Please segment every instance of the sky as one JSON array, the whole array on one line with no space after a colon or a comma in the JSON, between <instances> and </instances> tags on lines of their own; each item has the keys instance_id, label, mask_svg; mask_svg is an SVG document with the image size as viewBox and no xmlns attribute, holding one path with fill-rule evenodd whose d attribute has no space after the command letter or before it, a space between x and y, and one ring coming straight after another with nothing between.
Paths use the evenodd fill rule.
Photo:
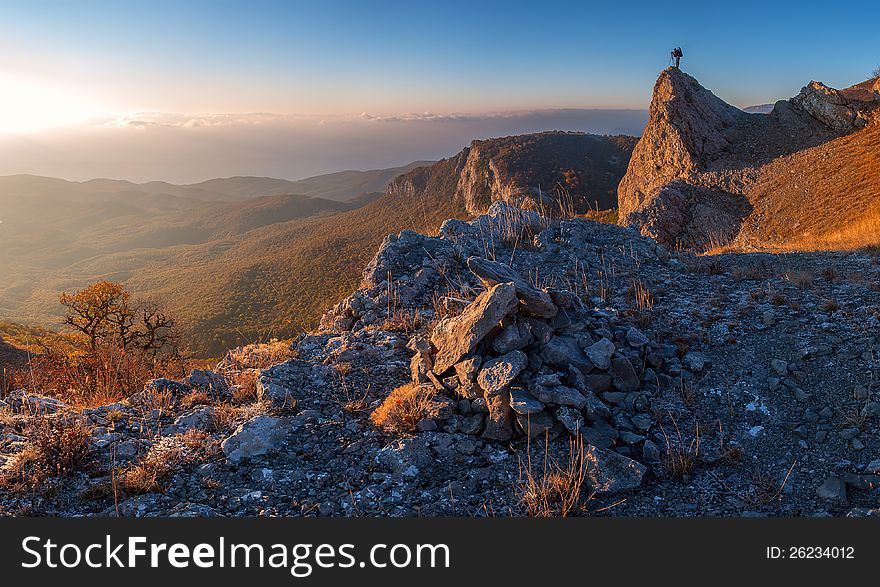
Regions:
<instances>
[{"instance_id":1,"label":"sky","mask_svg":"<svg viewBox=\"0 0 880 587\"><path fill-rule=\"evenodd\" d=\"M812 2L738 2L722 6L708 2L431 1L176 1L0 1L0 174L32 173L76 179L104 176L138 180L161 179L182 182L231 175L268 175L293 179L340 169L384 167L452 155L472 139L549 129L639 133L655 77L668 63L670 48L683 47L683 68L725 100L741 107L793 96L812 78L840 88L863 80L880 62L880 2L853 0L842 11Z\"/></svg>"}]
</instances>

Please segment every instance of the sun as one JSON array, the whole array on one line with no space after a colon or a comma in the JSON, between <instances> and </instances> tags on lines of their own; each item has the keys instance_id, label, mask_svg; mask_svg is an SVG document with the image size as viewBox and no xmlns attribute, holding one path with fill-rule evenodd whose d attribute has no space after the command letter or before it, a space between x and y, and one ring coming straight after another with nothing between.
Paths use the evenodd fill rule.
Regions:
<instances>
[{"instance_id":1,"label":"sun","mask_svg":"<svg viewBox=\"0 0 880 587\"><path fill-rule=\"evenodd\" d=\"M0 134L13 134L33 132L51 128L79 123L97 115L101 111L94 102L86 98L83 93L73 88L59 86L47 81L25 78L0 71Z\"/></svg>"}]
</instances>

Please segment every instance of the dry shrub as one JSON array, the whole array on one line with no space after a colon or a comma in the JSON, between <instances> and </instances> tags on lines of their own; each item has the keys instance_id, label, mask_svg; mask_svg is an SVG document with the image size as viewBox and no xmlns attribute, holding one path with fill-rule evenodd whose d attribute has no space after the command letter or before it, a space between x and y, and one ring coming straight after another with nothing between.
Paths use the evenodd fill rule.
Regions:
<instances>
[{"instance_id":1,"label":"dry shrub","mask_svg":"<svg viewBox=\"0 0 880 587\"><path fill-rule=\"evenodd\" d=\"M549 456L549 439L545 438L545 448L543 468L539 473L535 473L532 466L530 443L527 445L528 461L525 467L520 466L520 479L521 485L520 502L529 517L565 517L582 511L585 501L582 497L586 474L586 451L583 438L578 434L569 441L569 459L561 464Z\"/></svg>"},{"instance_id":2,"label":"dry shrub","mask_svg":"<svg viewBox=\"0 0 880 587\"><path fill-rule=\"evenodd\" d=\"M157 390L151 390L144 393L141 403L148 411L156 411L162 413L169 413L174 407L174 397L171 391L167 390L155 391Z\"/></svg>"},{"instance_id":3,"label":"dry shrub","mask_svg":"<svg viewBox=\"0 0 880 587\"><path fill-rule=\"evenodd\" d=\"M238 409L233 406L221 404L214 407L211 419L212 428L217 431L226 434L230 433L236 428L240 413Z\"/></svg>"},{"instance_id":4,"label":"dry shrub","mask_svg":"<svg viewBox=\"0 0 880 587\"><path fill-rule=\"evenodd\" d=\"M250 344L230 350L218 366L218 370L225 373L243 371L249 369L264 369L283 362L293 357L294 352L289 341L273 340L267 343Z\"/></svg>"},{"instance_id":5,"label":"dry shrub","mask_svg":"<svg viewBox=\"0 0 880 587\"><path fill-rule=\"evenodd\" d=\"M181 398L180 403L182 408L188 408L201 405L207 405L212 403L207 391L196 389Z\"/></svg>"},{"instance_id":6,"label":"dry shrub","mask_svg":"<svg viewBox=\"0 0 880 587\"><path fill-rule=\"evenodd\" d=\"M259 397L259 388L258 384L259 376L259 370L255 369L248 369L241 371L232 373L226 376L231 380L232 401L237 404L242 404L256 401Z\"/></svg>"},{"instance_id":7,"label":"dry shrub","mask_svg":"<svg viewBox=\"0 0 880 587\"><path fill-rule=\"evenodd\" d=\"M212 457L217 454L219 448L215 440L206 432L193 429L184 433L162 438L152 446L140 460L119 473L118 478L124 491L129 494L138 494L164 491L167 481L178 469Z\"/></svg>"},{"instance_id":8,"label":"dry shrub","mask_svg":"<svg viewBox=\"0 0 880 587\"><path fill-rule=\"evenodd\" d=\"M63 417L37 417L29 423L26 429L28 441L24 449L13 456L0 473L0 487L16 490L33 490L44 487L49 479L66 477L77 470L90 452L92 428L73 418Z\"/></svg>"},{"instance_id":9,"label":"dry shrub","mask_svg":"<svg viewBox=\"0 0 880 587\"><path fill-rule=\"evenodd\" d=\"M392 332L412 333L417 331L427 324L426 320L420 311L415 309L395 308L392 313L388 316L380 327L380 329Z\"/></svg>"},{"instance_id":10,"label":"dry shrub","mask_svg":"<svg viewBox=\"0 0 880 587\"><path fill-rule=\"evenodd\" d=\"M823 301L821 306L822 310L829 313L833 313L839 309L839 304L835 300L831 299L827 299Z\"/></svg>"},{"instance_id":11,"label":"dry shrub","mask_svg":"<svg viewBox=\"0 0 880 587\"><path fill-rule=\"evenodd\" d=\"M640 279L636 279L632 283L627 293L627 297L635 303L636 308L640 311L651 311L655 302L654 296L651 293L645 284Z\"/></svg>"},{"instance_id":12,"label":"dry shrub","mask_svg":"<svg viewBox=\"0 0 880 587\"><path fill-rule=\"evenodd\" d=\"M767 271L759 266L750 264L748 265L738 265L733 268L732 273L735 279L739 281L750 280L762 280L768 277Z\"/></svg>"},{"instance_id":13,"label":"dry shrub","mask_svg":"<svg viewBox=\"0 0 880 587\"><path fill-rule=\"evenodd\" d=\"M178 356L154 356L137 349L125 349L114 344L99 345L93 350L84 348L75 337L62 337L58 336L44 344L42 353L32 357L25 370L27 388L35 393L51 396L78 407L92 407L118 401L142 389L147 380L159 377L182 377L187 371L187 362Z\"/></svg>"},{"instance_id":14,"label":"dry shrub","mask_svg":"<svg viewBox=\"0 0 880 587\"><path fill-rule=\"evenodd\" d=\"M432 389L415 385L410 383L394 389L383 402L371 415L371 419L375 425L389 432L400 434L409 434L415 432L417 423L423 419L432 403L434 393Z\"/></svg>"},{"instance_id":15,"label":"dry shrub","mask_svg":"<svg viewBox=\"0 0 880 587\"><path fill-rule=\"evenodd\" d=\"M783 274L783 279L802 289L810 289L813 285L813 278L810 273L802 271L790 271Z\"/></svg>"}]
</instances>

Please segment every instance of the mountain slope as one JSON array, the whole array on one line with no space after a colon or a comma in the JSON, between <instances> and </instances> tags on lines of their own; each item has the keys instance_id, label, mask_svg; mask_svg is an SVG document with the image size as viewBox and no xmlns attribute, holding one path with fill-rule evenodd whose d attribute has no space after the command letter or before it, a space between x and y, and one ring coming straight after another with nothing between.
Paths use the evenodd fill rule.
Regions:
<instances>
[{"instance_id":1,"label":"mountain slope","mask_svg":"<svg viewBox=\"0 0 880 587\"><path fill-rule=\"evenodd\" d=\"M368 204L376 194L358 195L351 203L342 201L363 188L373 189L395 172L394 168L365 172L346 172L345 182L334 176L325 184L320 176L308 180L310 188L324 192L337 200L286 194L264 195L297 183L267 178L225 178L182 187L164 182L134 183L120 180L100 179L81 182L27 175L0 176L0 318L49 325L57 325L59 308L57 300L61 291L78 288L98 279L125 281L146 266L173 258L181 248L233 238L248 231L276 223L346 211Z\"/></svg>"},{"instance_id":2,"label":"mountain slope","mask_svg":"<svg viewBox=\"0 0 880 587\"><path fill-rule=\"evenodd\" d=\"M621 224L633 224L666 245L703 249L720 245L755 248L789 246L801 240L842 232L849 224L871 216L880 198L880 175L876 164L877 142L875 119L880 99L852 89L838 91L813 81L791 100L777 102L769 114L748 114L724 102L682 71L672 68L662 72L654 89L648 124L618 190Z\"/></svg>"},{"instance_id":3,"label":"mountain slope","mask_svg":"<svg viewBox=\"0 0 880 587\"><path fill-rule=\"evenodd\" d=\"M201 354L217 354L235 345L275 337L290 337L315 324L323 311L357 287L362 269L386 234L408 229L432 232L447 218L465 216L466 212L452 201L427 194L409 195L392 192L361 208L329 216L283 222L253 230L237 237L184 248L168 258L138 271L128 282L131 288L150 297L161 299L182 322L190 336L192 347Z\"/></svg>"},{"instance_id":4,"label":"mountain slope","mask_svg":"<svg viewBox=\"0 0 880 587\"><path fill-rule=\"evenodd\" d=\"M182 249L173 256L141 270L128 281L134 289L164 300L186 323L197 349L204 353L217 353L228 347L273 336L287 337L317 324L322 312L356 289L362 269L387 234L409 229L432 233L445 219L468 217L498 199L526 201L536 205L546 199L554 183L564 183L581 209L596 207L587 197L613 191L623 174L635 139L631 137L603 137L573 133L552 132L476 141L455 156L401 175L389 184L385 195L361 208L343 213L274 224L237 237ZM600 206L615 206L614 200L602 196ZM222 282L223 287L207 286Z\"/></svg>"}]
</instances>

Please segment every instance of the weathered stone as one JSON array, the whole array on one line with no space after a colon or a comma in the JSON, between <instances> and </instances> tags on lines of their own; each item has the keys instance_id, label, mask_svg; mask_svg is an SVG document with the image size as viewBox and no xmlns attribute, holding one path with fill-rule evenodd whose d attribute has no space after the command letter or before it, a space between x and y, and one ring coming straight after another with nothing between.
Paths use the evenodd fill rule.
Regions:
<instances>
[{"instance_id":1,"label":"weathered stone","mask_svg":"<svg viewBox=\"0 0 880 587\"><path fill-rule=\"evenodd\" d=\"M481 341L505 318L516 308L517 300L513 285L505 283L491 287L481 294L456 317L443 320L435 327L431 337L431 342L438 350L434 358L433 373L441 375L466 355L474 351L477 345Z\"/></svg>"},{"instance_id":2,"label":"weathered stone","mask_svg":"<svg viewBox=\"0 0 880 587\"><path fill-rule=\"evenodd\" d=\"M565 406L560 406L555 413L556 418L565 428L570 434L575 435L579 434L585 427L584 420L580 412L573 408Z\"/></svg>"},{"instance_id":3,"label":"weathered stone","mask_svg":"<svg viewBox=\"0 0 880 587\"><path fill-rule=\"evenodd\" d=\"M630 490L639 486L646 469L642 464L613 451L605 450L595 446L589 446L585 453L586 480L591 490L600 494L612 493Z\"/></svg>"},{"instance_id":4,"label":"weathered stone","mask_svg":"<svg viewBox=\"0 0 880 587\"><path fill-rule=\"evenodd\" d=\"M553 336L545 346L542 352L542 357L546 363L561 369L567 369L569 365L573 365L583 373L587 373L593 369L593 364L583 352L575 339L567 336Z\"/></svg>"},{"instance_id":5,"label":"weathered stone","mask_svg":"<svg viewBox=\"0 0 880 587\"><path fill-rule=\"evenodd\" d=\"M552 429L554 422L553 418L548 412L544 411L533 414L517 414L517 422L524 433L533 438L542 435L548 430Z\"/></svg>"},{"instance_id":6,"label":"weathered stone","mask_svg":"<svg viewBox=\"0 0 880 587\"><path fill-rule=\"evenodd\" d=\"M586 442L591 445L601 448L609 448L613 446L618 436L618 431L602 420L598 420L593 422L590 426L586 426L581 429L581 434Z\"/></svg>"},{"instance_id":7,"label":"weathered stone","mask_svg":"<svg viewBox=\"0 0 880 587\"><path fill-rule=\"evenodd\" d=\"M467 267L488 286L504 283L511 283L515 288L516 296L525 312L534 316L545 318L550 318L556 315L557 310L548 293L534 287L507 265L479 257L474 256L467 260Z\"/></svg>"},{"instance_id":8,"label":"weathered stone","mask_svg":"<svg viewBox=\"0 0 880 587\"><path fill-rule=\"evenodd\" d=\"M573 407L579 410L584 408L587 404L587 400L583 394L572 388L560 385L551 387L537 386L531 390L534 397L545 404L568 406Z\"/></svg>"},{"instance_id":9,"label":"weathered stone","mask_svg":"<svg viewBox=\"0 0 880 587\"><path fill-rule=\"evenodd\" d=\"M520 321L512 321L505 325L492 342L492 347L498 354L504 354L514 350L522 349L528 345L531 340L531 334L527 323Z\"/></svg>"},{"instance_id":10,"label":"weathered stone","mask_svg":"<svg viewBox=\"0 0 880 587\"><path fill-rule=\"evenodd\" d=\"M611 376L614 387L620 391L625 392L630 392L638 390L640 386L640 380L629 360L624 357L618 357L612 359L610 368L608 372Z\"/></svg>"},{"instance_id":11,"label":"weathered stone","mask_svg":"<svg viewBox=\"0 0 880 587\"><path fill-rule=\"evenodd\" d=\"M848 502L845 484L842 479L833 476L827 478L816 490L817 496L824 500L831 502L836 505L841 505L846 506Z\"/></svg>"},{"instance_id":12,"label":"weathered stone","mask_svg":"<svg viewBox=\"0 0 880 587\"><path fill-rule=\"evenodd\" d=\"M525 390L520 388L512 388L510 391L510 403L511 407L516 413L525 415L538 413L544 410L544 405Z\"/></svg>"},{"instance_id":13,"label":"weathered stone","mask_svg":"<svg viewBox=\"0 0 880 587\"><path fill-rule=\"evenodd\" d=\"M488 394L499 393L511 384L528 363L528 359L522 351L514 350L500 357L485 362L477 377L478 384Z\"/></svg>"},{"instance_id":14,"label":"weathered stone","mask_svg":"<svg viewBox=\"0 0 880 587\"><path fill-rule=\"evenodd\" d=\"M632 327L627 330L626 339L627 343L634 348L641 348L648 344L649 342L648 338L639 330L634 327Z\"/></svg>"},{"instance_id":15,"label":"weathered stone","mask_svg":"<svg viewBox=\"0 0 880 587\"><path fill-rule=\"evenodd\" d=\"M224 453L231 462L236 462L243 459L261 455L276 451L280 448L280 444L291 430L290 421L286 419L267 416L257 416L240 425L229 437L222 442L221 446Z\"/></svg>"},{"instance_id":16,"label":"weathered stone","mask_svg":"<svg viewBox=\"0 0 880 587\"><path fill-rule=\"evenodd\" d=\"M711 363L711 359L706 353L692 351L685 354L682 360L683 365L690 370L698 373L704 371Z\"/></svg>"},{"instance_id":17,"label":"weathered stone","mask_svg":"<svg viewBox=\"0 0 880 587\"><path fill-rule=\"evenodd\" d=\"M781 377L785 377L788 372L788 364L786 361L779 359L772 359L771 362L771 366L774 371Z\"/></svg>"},{"instance_id":18,"label":"weathered stone","mask_svg":"<svg viewBox=\"0 0 880 587\"><path fill-rule=\"evenodd\" d=\"M181 433L191 429L207 430L213 427L214 423L214 408L211 406L203 406L201 407L192 409L182 414L176 418L173 424L163 430L163 434L172 434Z\"/></svg>"},{"instance_id":19,"label":"weathered stone","mask_svg":"<svg viewBox=\"0 0 880 587\"><path fill-rule=\"evenodd\" d=\"M583 376L586 384L586 388L594 393L600 393L604 391L609 391L613 388L611 376L606 373L594 373Z\"/></svg>"},{"instance_id":20,"label":"weathered stone","mask_svg":"<svg viewBox=\"0 0 880 587\"><path fill-rule=\"evenodd\" d=\"M459 430L463 433L473 435L478 434L482 430L484 418L483 413L478 412L464 417L459 422Z\"/></svg>"},{"instance_id":21,"label":"weathered stone","mask_svg":"<svg viewBox=\"0 0 880 587\"><path fill-rule=\"evenodd\" d=\"M611 417L611 412L607 405L603 402L594 394L588 391L583 394L587 401L584 410L587 417L590 421L605 420Z\"/></svg>"},{"instance_id":22,"label":"weathered stone","mask_svg":"<svg viewBox=\"0 0 880 587\"><path fill-rule=\"evenodd\" d=\"M192 369L184 383L195 389L202 390L214 395L222 395L228 392L229 386L225 378L220 374L210 370L196 369Z\"/></svg>"},{"instance_id":23,"label":"weathered stone","mask_svg":"<svg viewBox=\"0 0 880 587\"><path fill-rule=\"evenodd\" d=\"M880 402L873 401L867 403L863 408L860 413L862 417L871 418L880 417Z\"/></svg>"},{"instance_id":24,"label":"weathered stone","mask_svg":"<svg viewBox=\"0 0 880 587\"><path fill-rule=\"evenodd\" d=\"M611 359L616 349L615 344L606 338L602 338L587 348L586 353L589 358L596 367L604 371L608 370L611 364Z\"/></svg>"},{"instance_id":25,"label":"weathered stone","mask_svg":"<svg viewBox=\"0 0 880 587\"><path fill-rule=\"evenodd\" d=\"M428 446L423 434L415 437L397 440L380 450L375 457L375 462L398 477L407 478L416 478L420 473L421 469L430 465L434 460L431 450Z\"/></svg>"},{"instance_id":26,"label":"weathered stone","mask_svg":"<svg viewBox=\"0 0 880 587\"><path fill-rule=\"evenodd\" d=\"M512 435L512 429L513 411L510 405L510 396L506 393L497 393L493 394L486 394L485 399L489 413L485 429L482 436L487 439L502 441L506 441L510 439Z\"/></svg>"}]
</instances>

